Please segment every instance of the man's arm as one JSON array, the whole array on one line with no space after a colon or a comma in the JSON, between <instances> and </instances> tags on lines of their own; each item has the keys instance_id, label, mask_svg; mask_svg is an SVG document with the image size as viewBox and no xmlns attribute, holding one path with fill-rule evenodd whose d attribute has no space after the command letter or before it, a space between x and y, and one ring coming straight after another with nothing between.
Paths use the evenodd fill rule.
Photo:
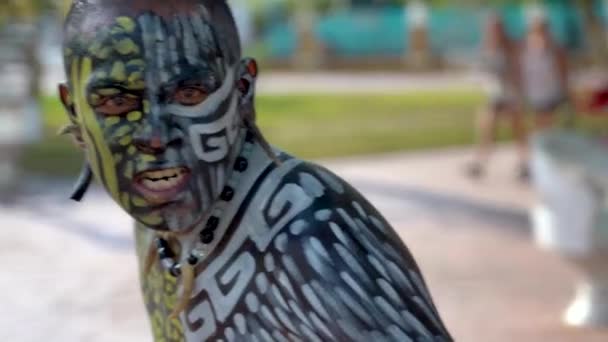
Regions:
<instances>
[{"instance_id":1,"label":"man's arm","mask_svg":"<svg viewBox=\"0 0 608 342\"><path fill-rule=\"evenodd\" d=\"M348 184L323 168L306 163L293 170L276 192L277 196L282 193L281 188L298 187L315 199L306 208L293 217L274 239L268 251L278 268L264 276L278 291L258 294L269 307L275 307L281 303L286 303L284 314L289 317L291 334L310 340L330 341L334 340L367 341L377 340L390 341L428 340L433 341L451 341L451 337L442 322L421 273L412 256L397 234L369 202ZM274 329L286 329L285 325L278 320ZM271 197L268 202L268 208L276 201ZM273 328L272 321L267 321L267 329Z\"/></svg>"}]
</instances>

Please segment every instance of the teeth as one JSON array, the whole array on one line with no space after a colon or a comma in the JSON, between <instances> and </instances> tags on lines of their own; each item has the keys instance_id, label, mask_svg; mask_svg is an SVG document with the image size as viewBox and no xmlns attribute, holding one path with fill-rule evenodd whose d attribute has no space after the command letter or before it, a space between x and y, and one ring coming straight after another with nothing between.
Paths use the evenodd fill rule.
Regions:
<instances>
[{"instance_id":1,"label":"teeth","mask_svg":"<svg viewBox=\"0 0 608 342\"><path fill-rule=\"evenodd\" d=\"M167 169L155 171L150 171L145 173L145 178L153 179L154 180L168 178L176 177L185 173L185 170L180 168L170 168L172 169Z\"/></svg>"},{"instance_id":2,"label":"teeth","mask_svg":"<svg viewBox=\"0 0 608 342\"><path fill-rule=\"evenodd\" d=\"M184 176L183 170L175 169L166 170L147 172L141 182L143 186L151 190L156 191L162 191L171 189L178 185L182 180Z\"/></svg>"},{"instance_id":3,"label":"teeth","mask_svg":"<svg viewBox=\"0 0 608 342\"><path fill-rule=\"evenodd\" d=\"M178 175L183 173L184 171L183 169L173 168L169 169L154 171L149 171L145 173L145 177L148 178L155 179L168 178L175 177Z\"/></svg>"}]
</instances>

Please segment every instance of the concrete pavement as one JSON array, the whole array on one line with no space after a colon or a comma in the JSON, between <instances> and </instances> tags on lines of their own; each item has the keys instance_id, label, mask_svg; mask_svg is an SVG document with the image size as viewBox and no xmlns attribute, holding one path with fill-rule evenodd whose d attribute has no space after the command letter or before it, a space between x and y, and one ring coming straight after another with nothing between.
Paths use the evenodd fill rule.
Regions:
<instances>
[{"instance_id":1,"label":"concrete pavement","mask_svg":"<svg viewBox=\"0 0 608 342\"><path fill-rule=\"evenodd\" d=\"M515 180L514 154L511 148L500 148L486 180L474 184L461 175L470 152L467 148L411 154L395 154L321 161L327 166L353 183L383 212L416 256L447 324L458 341L488 342L529 341L599 342L608 340L608 331L576 330L562 327L560 316L572 294L578 274L558 257L538 250L533 244L528 233L527 209L535 200L532 192ZM149 341L150 336L138 287L129 218L116 207L101 190L95 188L81 205L67 202L70 185L66 181L52 184L31 184L24 199L14 206L0 208L0 255L3 269L0 273L0 286L4 300L0 310L0 339L20 341Z\"/></svg>"}]
</instances>

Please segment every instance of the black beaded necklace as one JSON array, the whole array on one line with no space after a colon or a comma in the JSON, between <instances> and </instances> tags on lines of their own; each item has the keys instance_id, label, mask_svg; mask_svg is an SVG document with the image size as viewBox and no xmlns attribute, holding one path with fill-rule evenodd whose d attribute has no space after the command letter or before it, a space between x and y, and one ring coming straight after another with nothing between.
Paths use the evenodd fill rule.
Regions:
<instances>
[{"instance_id":1,"label":"black beaded necklace","mask_svg":"<svg viewBox=\"0 0 608 342\"><path fill-rule=\"evenodd\" d=\"M236 158L231 176L213 207L212 214L207 220L203 228L199 233L199 238L197 242L186 260L189 266L194 267L203 259L208 255L210 246L214 241L223 211L226 206L234 198L235 192L241 177L249 167L249 157L254 147L254 134L247 129L243 146L240 155ZM159 236L156 239L156 247L160 263L165 270L175 277L179 277L182 273L182 264L167 240Z\"/></svg>"}]
</instances>

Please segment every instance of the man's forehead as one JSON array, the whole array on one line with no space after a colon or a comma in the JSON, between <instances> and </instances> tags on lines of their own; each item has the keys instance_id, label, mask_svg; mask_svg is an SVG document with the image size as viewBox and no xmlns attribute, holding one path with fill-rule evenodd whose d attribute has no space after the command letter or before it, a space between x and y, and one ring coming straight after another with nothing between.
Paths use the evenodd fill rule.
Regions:
<instances>
[{"instance_id":1,"label":"man's forehead","mask_svg":"<svg viewBox=\"0 0 608 342\"><path fill-rule=\"evenodd\" d=\"M198 2L195 7L186 11L182 9L168 17L162 17L152 11L134 12L138 15L129 16L124 13L112 11L112 16L104 20L104 26L89 31L90 26L100 24L84 21L80 23L87 27L84 39L81 35L70 47L73 55L86 55L93 58L93 73L89 79L89 88L103 88L113 85L120 85L126 89L141 90L147 84L157 85L153 88L169 85L194 77L207 82L210 89L214 87L216 78L224 73L222 61L225 56L217 42L214 30L210 27L209 14ZM98 20L99 16L90 16L86 19Z\"/></svg>"},{"instance_id":2,"label":"man's forehead","mask_svg":"<svg viewBox=\"0 0 608 342\"><path fill-rule=\"evenodd\" d=\"M171 20L177 16L200 15L207 17L204 13L208 13L203 1L199 0L184 0L176 1L154 0L97 0L89 2L90 5L84 13L80 13L79 23L74 29L85 35L94 33L101 28L113 24L116 18L123 17L137 18L143 14L151 14L167 21Z\"/></svg>"},{"instance_id":3,"label":"man's forehead","mask_svg":"<svg viewBox=\"0 0 608 342\"><path fill-rule=\"evenodd\" d=\"M82 0L75 3L67 19L65 30L64 50L67 63L73 56L91 56L95 66L111 64L118 59L144 59L148 68L154 66L172 75L180 74L190 68L201 69L201 64L211 69L222 61L231 65L238 62L241 54L238 35L229 7L224 0L213 2L209 0L183 0L177 1L153 0Z\"/></svg>"},{"instance_id":4,"label":"man's forehead","mask_svg":"<svg viewBox=\"0 0 608 342\"><path fill-rule=\"evenodd\" d=\"M94 3L106 11L119 15L136 16L145 12L151 12L161 17L168 18L178 14L185 14L197 10L204 1L198 0L182 0L178 1L156 0L98 0Z\"/></svg>"}]
</instances>

